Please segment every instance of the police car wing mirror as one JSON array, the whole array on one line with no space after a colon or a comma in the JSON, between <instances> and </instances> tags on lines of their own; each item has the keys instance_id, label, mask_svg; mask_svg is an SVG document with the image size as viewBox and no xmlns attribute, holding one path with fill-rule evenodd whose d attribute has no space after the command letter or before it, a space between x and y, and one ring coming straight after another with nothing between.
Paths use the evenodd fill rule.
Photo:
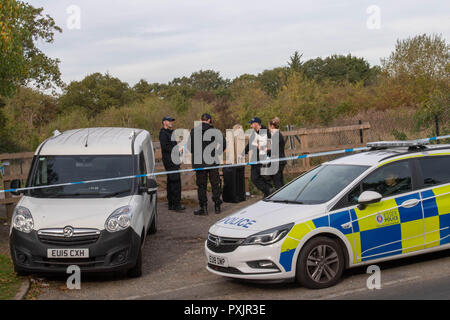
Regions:
<instances>
[{"instance_id":1,"label":"police car wing mirror","mask_svg":"<svg viewBox=\"0 0 450 320\"><path fill-rule=\"evenodd\" d=\"M382 195L377 192L373 191L365 191L359 196L358 201L358 208L361 210L365 209L368 204L371 204L379 202L382 198Z\"/></svg>"}]
</instances>

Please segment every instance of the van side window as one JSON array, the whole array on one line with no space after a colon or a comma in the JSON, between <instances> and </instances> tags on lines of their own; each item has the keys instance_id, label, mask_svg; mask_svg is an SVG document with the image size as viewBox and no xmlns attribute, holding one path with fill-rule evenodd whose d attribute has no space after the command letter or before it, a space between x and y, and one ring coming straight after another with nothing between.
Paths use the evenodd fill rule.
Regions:
<instances>
[{"instance_id":1,"label":"van side window","mask_svg":"<svg viewBox=\"0 0 450 320\"><path fill-rule=\"evenodd\" d=\"M386 165L377 170L362 181L362 187L363 191L374 191L380 193L383 197L387 197L407 192L412 191L412 181L408 161L400 161Z\"/></svg>"},{"instance_id":2,"label":"van side window","mask_svg":"<svg viewBox=\"0 0 450 320\"><path fill-rule=\"evenodd\" d=\"M421 167L423 182L423 186L428 187L448 183L450 182L450 156L434 156L432 157L418 158L420 169Z\"/></svg>"},{"instance_id":3,"label":"van side window","mask_svg":"<svg viewBox=\"0 0 450 320\"><path fill-rule=\"evenodd\" d=\"M147 170L145 161L144 154L143 152L140 152L139 157L139 174L147 174ZM145 186L147 182L147 177L141 177L140 180L140 184L143 186Z\"/></svg>"}]
</instances>

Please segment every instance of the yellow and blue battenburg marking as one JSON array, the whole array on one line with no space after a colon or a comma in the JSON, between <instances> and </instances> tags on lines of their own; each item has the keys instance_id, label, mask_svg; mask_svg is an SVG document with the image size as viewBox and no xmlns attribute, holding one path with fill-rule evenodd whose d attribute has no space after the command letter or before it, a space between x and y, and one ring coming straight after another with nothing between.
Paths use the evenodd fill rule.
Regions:
<instances>
[{"instance_id":1,"label":"yellow and blue battenburg marking","mask_svg":"<svg viewBox=\"0 0 450 320\"><path fill-rule=\"evenodd\" d=\"M450 243L450 185L439 187L429 190L428 190L421 193L423 199L424 215L425 245L427 248Z\"/></svg>"},{"instance_id":2,"label":"yellow and blue battenburg marking","mask_svg":"<svg viewBox=\"0 0 450 320\"><path fill-rule=\"evenodd\" d=\"M315 219L302 223L295 225L291 230L282 244L281 249L280 259L279 261L285 270L287 272L291 271L293 257L297 247L301 239L307 234L317 228L329 225L328 224L328 216L326 216L321 218Z\"/></svg>"},{"instance_id":3,"label":"yellow and blue battenburg marking","mask_svg":"<svg viewBox=\"0 0 450 320\"><path fill-rule=\"evenodd\" d=\"M294 254L302 238L315 229L322 227L330 227L335 229L345 236L351 245L353 252L353 263L358 263L366 261L430 248L450 243L450 184L428 190L386 200L368 206L363 210L356 208L341 211L295 225L282 244L279 262L287 272L291 271ZM406 200L417 200L414 206L407 208L401 206Z\"/></svg>"}]
</instances>

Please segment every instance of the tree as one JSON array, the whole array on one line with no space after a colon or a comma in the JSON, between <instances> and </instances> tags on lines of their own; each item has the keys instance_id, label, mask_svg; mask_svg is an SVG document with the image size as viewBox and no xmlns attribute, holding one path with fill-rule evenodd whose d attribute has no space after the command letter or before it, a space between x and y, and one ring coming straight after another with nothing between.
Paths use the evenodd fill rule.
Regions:
<instances>
[{"instance_id":1,"label":"tree","mask_svg":"<svg viewBox=\"0 0 450 320\"><path fill-rule=\"evenodd\" d=\"M13 98L9 99L7 109L8 113L13 118L15 123L26 126L32 130L41 126L45 125L57 116L57 99L54 97L26 87L20 87L17 91Z\"/></svg>"},{"instance_id":2,"label":"tree","mask_svg":"<svg viewBox=\"0 0 450 320\"><path fill-rule=\"evenodd\" d=\"M279 91L286 82L286 80L288 73L288 69L280 67L281 68L276 68L269 70L265 70L257 76L257 80L259 83L262 90L272 97L276 97Z\"/></svg>"},{"instance_id":3,"label":"tree","mask_svg":"<svg viewBox=\"0 0 450 320\"><path fill-rule=\"evenodd\" d=\"M298 51L295 51L293 55L293 56L290 57L290 61L288 63L289 68L293 71L296 72L300 72L302 68L303 62L302 64L301 59L303 55L303 53L301 54L300 55Z\"/></svg>"},{"instance_id":4,"label":"tree","mask_svg":"<svg viewBox=\"0 0 450 320\"><path fill-rule=\"evenodd\" d=\"M436 81L449 79L449 74L447 70L450 62L450 57L449 52L450 46L442 36L434 34L430 35L424 34L402 40L398 40L395 49L387 59L381 59L383 69L392 77L399 77L404 76L410 78L418 78Z\"/></svg>"},{"instance_id":5,"label":"tree","mask_svg":"<svg viewBox=\"0 0 450 320\"><path fill-rule=\"evenodd\" d=\"M200 71L192 73L189 78L185 77L177 78L173 79L169 84L169 86L176 86L181 87L185 86L195 90L206 91L211 91L218 90L222 88L226 88L230 86L230 81L221 77L219 72L212 70L200 70Z\"/></svg>"},{"instance_id":6,"label":"tree","mask_svg":"<svg viewBox=\"0 0 450 320\"><path fill-rule=\"evenodd\" d=\"M450 80L450 74L448 70L450 63L450 56L449 52L450 46L440 35L429 35L424 34L402 40L398 40L395 49L387 59L382 59L382 69L389 77L403 83L406 86L410 86L412 91L416 93L418 99L422 102L426 101L437 90L443 90L448 84Z\"/></svg>"},{"instance_id":7,"label":"tree","mask_svg":"<svg viewBox=\"0 0 450 320\"><path fill-rule=\"evenodd\" d=\"M108 74L95 73L85 77L82 81L72 81L65 89L63 94L59 100L59 106L63 111L75 108L80 108L85 109L90 117L92 117L104 110L111 107L120 107L130 102L132 102L134 97L133 92L127 83Z\"/></svg>"},{"instance_id":8,"label":"tree","mask_svg":"<svg viewBox=\"0 0 450 320\"><path fill-rule=\"evenodd\" d=\"M318 81L331 80L331 81L340 83L347 82L352 83L363 82L365 85L369 83L377 73L377 68L371 68L368 62L363 58L359 58L349 55L346 56L342 55L334 55L324 58L326 59L319 58L308 60L303 65L303 71L308 78Z\"/></svg>"},{"instance_id":9,"label":"tree","mask_svg":"<svg viewBox=\"0 0 450 320\"><path fill-rule=\"evenodd\" d=\"M400 82L406 88L414 95L416 103L419 107L416 116L416 125L419 127L423 126L430 127L436 117L440 117L448 114L449 105L450 75L450 46L442 36L434 34L430 35L422 34L415 37L397 41L395 49L388 58L382 60L382 66L383 70L392 81Z\"/></svg>"},{"instance_id":10,"label":"tree","mask_svg":"<svg viewBox=\"0 0 450 320\"><path fill-rule=\"evenodd\" d=\"M160 97L164 97L164 94L167 89L167 84L153 83L149 84L146 80L142 79L134 85L132 89L134 92L137 98L141 100L148 96L153 94L158 96Z\"/></svg>"},{"instance_id":11,"label":"tree","mask_svg":"<svg viewBox=\"0 0 450 320\"><path fill-rule=\"evenodd\" d=\"M39 88L48 89L63 85L58 65L60 60L47 57L42 51L37 48L35 44L39 41L51 44L54 40L54 36L55 32L62 32L62 29L57 26L52 18L48 15L43 15L43 8L35 8L27 3L21 1L11 0L3 0L0 4L0 65L2 66L0 70L0 96L10 97L20 85L25 85L32 84Z\"/></svg>"}]
</instances>

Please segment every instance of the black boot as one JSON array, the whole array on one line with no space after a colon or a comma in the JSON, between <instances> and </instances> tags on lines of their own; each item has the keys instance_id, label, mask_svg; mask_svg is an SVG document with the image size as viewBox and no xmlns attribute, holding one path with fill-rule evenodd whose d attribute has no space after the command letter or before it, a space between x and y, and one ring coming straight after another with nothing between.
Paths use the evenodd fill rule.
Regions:
<instances>
[{"instance_id":1,"label":"black boot","mask_svg":"<svg viewBox=\"0 0 450 320\"><path fill-rule=\"evenodd\" d=\"M184 206L180 204L176 204L178 205L174 205L170 207L169 206L169 210L171 210L179 212L184 211L186 209L185 206Z\"/></svg>"},{"instance_id":2,"label":"black boot","mask_svg":"<svg viewBox=\"0 0 450 320\"><path fill-rule=\"evenodd\" d=\"M216 214L220 214L221 212L221 204L219 203L215 203L215 212Z\"/></svg>"},{"instance_id":3,"label":"black boot","mask_svg":"<svg viewBox=\"0 0 450 320\"><path fill-rule=\"evenodd\" d=\"M200 209L194 211L194 215L202 215L200 216L208 215L208 212L207 205L202 205L201 204Z\"/></svg>"}]
</instances>

